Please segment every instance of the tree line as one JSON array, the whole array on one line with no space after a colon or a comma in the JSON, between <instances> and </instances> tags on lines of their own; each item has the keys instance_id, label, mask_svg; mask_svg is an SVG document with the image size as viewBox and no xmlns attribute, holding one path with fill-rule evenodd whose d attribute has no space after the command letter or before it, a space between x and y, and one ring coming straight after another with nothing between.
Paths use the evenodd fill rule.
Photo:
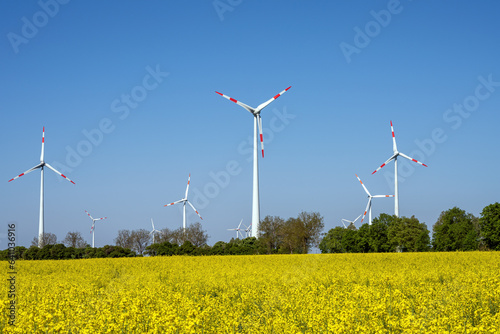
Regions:
<instances>
[{"instance_id":1,"label":"tree line","mask_svg":"<svg viewBox=\"0 0 500 334\"><path fill-rule=\"evenodd\" d=\"M91 248L84 240L79 232L68 232L62 244L57 242L57 237L51 233L44 233L42 247L38 248L38 237L33 238L30 248L19 246L14 249L15 258L32 260L43 259L78 259L83 258L112 257L191 255L293 254L306 254L314 247L319 247L322 253L392 252L500 250L500 203L495 203L484 207L479 218L457 207L442 212L432 229L432 239L426 224L413 217L399 217L383 214L373 220L372 225L364 224L357 228L351 223L347 228L337 226L322 235L324 226L323 217L317 212L302 212L296 217L292 217L285 220L278 216L266 216L259 224L259 238L232 239L228 242L218 241L212 247L207 244L209 236L199 223L189 225L185 231L181 228L173 230L166 228L156 232L154 244L152 233L145 230L120 230L115 240L115 246L106 245L100 248ZM0 251L0 260L9 259L9 249Z\"/></svg>"},{"instance_id":2,"label":"tree line","mask_svg":"<svg viewBox=\"0 0 500 334\"><path fill-rule=\"evenodd\" d=\"M104 257L175 255L228 255L251 254L298 253L308 253L311 247L319 244L322 230L324 226L323 219L319 213L301 212L297 218L290 218L285 221L281 218L268 216L261 222L259 238L232 239L228 242L218 241L212 247L207 244L209 236L200 223L189 225L186 229L180 228L172 230L167 228L157 231L154 236L154 244L152 233L144 229L134 230L120 230L115 240L115 246L106 246L99 248L91 248L84 240L79 232L68 232L62 244L57 242L56 234L45 233L42 238L42 247L38 248L38 238L34 236L30 248L19 246L15 248L16 258L32 260L43 259L72 259ZM0 251L0 260L6 260L9 256L9 250Z\"/></svg>"},{"instance_id":3,"label":"tree line","mask_svg":"<svg viewBox=\"0 0 500 334\"><path fill-rule=\"evenodd\" d=\"M457 207L452 208L442 212L432 229L432 239L425 223L420 223L416 217L399 217L383 214L373 220L372 225L364 224L357 228L351 223L347 228L337 227L330 229L323 238L319 246L322 253L396 252L409 251L413 252L422 251L461 251L484 250L500 250L500 203L495 203L484 207L479 218Z\"/></svg>"}]
</instances>

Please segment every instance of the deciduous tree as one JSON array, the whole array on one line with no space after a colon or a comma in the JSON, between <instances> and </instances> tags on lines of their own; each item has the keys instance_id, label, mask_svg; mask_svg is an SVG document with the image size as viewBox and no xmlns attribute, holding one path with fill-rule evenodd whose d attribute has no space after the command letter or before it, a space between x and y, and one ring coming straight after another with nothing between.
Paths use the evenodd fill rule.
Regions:
<instances>
[{"instance_id":1,"label":"deciduous tree","mask_svg":"<svg viewBox=\"0 0 500 334\"><path fill-rule=\"evenodd\" d=\"M454 208L442 212L433 227L433 239L432 241L433 249L437 251L460 251L474 250L478 249L479 239L479 223L477 218L473 215L457 207L452 207Z\"/></svg>"},{"instance_id":2,"label":"deciduous tree","mask_svg":"<svg viewBox=\"0 0 500 334\"><path fill-rule=\"evenodd\" d=\"M42 237L41 244L41 246L42 248L47 245L55 245L57 242L57 237L55 234L51 233L44 233ZM31 246L38 246L39 244L38 236L36 237L34 237L31 243Z\"/></svg>"},{"instance_id":3,"label":"deciduous tree","mask_svg":"<svg viewBox=\"0 0 500 334\"><path fill-rule=\"evenodd\" d=\"M82 237L80 232L68 232L63 242L66 247L80 248L84 248L88 245L87 244Z\"/></svg>"},{"instance_id":4,"label":"deciduous tree","mask_svg":"<svg viewBox=\"0 0 500 334\"><path fill-rule=\"evenodd\" d=\"M429 232L425 223L420 223L418 219L413 216L411 218L403 217L396 218L388 227L388 239L391 247L391 251L411 251L409 252L425 251L429 250L430 243Z\"/></svg>"},{"instance_id":5,"label":"deciduous tree","mask_svg":"<svg viewBox=\"0 0 500 334\"><path fill-rule=\"evenodd\" d=\"M500 250L500 203L496 202L487 206L482 210L480 219L479 220L479 224L481 232L481 235L485 244L489 249L494 250Z\"/></svg>"}]
</instances>

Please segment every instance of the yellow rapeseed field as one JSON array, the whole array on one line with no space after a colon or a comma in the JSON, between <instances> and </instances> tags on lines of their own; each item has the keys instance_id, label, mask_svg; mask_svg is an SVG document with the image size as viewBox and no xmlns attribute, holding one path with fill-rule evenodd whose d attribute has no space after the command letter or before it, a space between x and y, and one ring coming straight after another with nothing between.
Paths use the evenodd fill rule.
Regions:
<instances>
[{"instance_id":1,"label":"yellow rapeseed field","mask_svg":"<svg viewBox=\"0 0 500 334\"><path fill-rule=\"evenodd\" d=\"M0 323L0 332L5 333L450 333L500 333L500 253L488 252L464 253L350 254L251 256L174 257L32 261L17 261L16 289L17 295L16 326L8 325L8 312L7 283L2 294L2 319ZM4 272L8 273L7 262L3 262Z\"/></svg>"}]
</instances>

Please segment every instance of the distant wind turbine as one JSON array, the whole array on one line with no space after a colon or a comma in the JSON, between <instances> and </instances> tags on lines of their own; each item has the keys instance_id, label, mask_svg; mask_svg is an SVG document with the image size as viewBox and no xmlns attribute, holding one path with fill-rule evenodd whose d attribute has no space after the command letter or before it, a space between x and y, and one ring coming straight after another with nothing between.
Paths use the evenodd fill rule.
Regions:
<instances>
[{"instance_id":1,"label":"distant wind turbine","mask_svg":"<svg viewBox=\"0 0 500 334\"><path fill-rule=\"evenodd\" d=\"M363 188L368 196L368 202L364 213L361 221L362 223L364 219L368 210L369 214L369 225L372 225L371 204L372 198L379 198L390 197L394 197L394 195L371 195L363 183L357 175L358 174L355 174L358 180L361 184Z\"/></svg>"},{"instance_id":2,"label":"distant wind turbine","mask_svg":"<svg viewBox=\"0 0 500 334\"><path fill-rule=\"evenodd\" d=\"M243 226L245 226L245 230L244 228L245 233L245 237L251 237L252 225L251 223L247 228L243 223Z\"/></svg>"},{"instance_id":3,"label":"distant wind turbine","mask_svg":"<svg viewBox=\"0 0 500 334\"><path fill-rule=\"evenodd\" d=\"M164 205L166 208L166 206L170 206L179 203L183 203L183 229L185 232L186 226L186 203L189 204L199 217L203 220L203 219L196 209L195 208L188 200L188 193L190 182L190 174L189 174L188 178L187 189L186 187L185 197L182 199L172 203Z\"/></svg>"},{"instance_id":4,"label":"distant wind turbine","mask_svg":"<svg viewBox=\"0 0 500 334\"><path fill-rule=\"evenodd\" d=\"M353 221L351 221L346 219L342 219L342 222L344 226L344 228L347 228L351 223L354 227L355 222L362 216L360 215ZM348 224L346 227L346 223Z\"/></svg>"},{"instance_id":5,"label":"distant wind turbine","mask_svg":"<svg viewBox=\"0 0 500 334\"><path fill-rule=\"evenodd\" d=\"M264 108L291 88L290 86L267 101L261 104L256 108L251 107L242 102L216 91L216 93L242 107L251 113L254 117L254 128L253 132L254 136L253 165L253 190L252 213L252 236L257 237L260 218L259 188L258 167L258 144L257 133L260 133L260 138L262 153L262 157L264 157L264 148L263 139L262 122L260 113Z\"/></svg>"},{"instance_id":6,"label":"distant wind turbine","mask_svg":"<svg viewBox=\"0 0 500 334\"><path fill-rule=\"evenodd\" d=\"M394 194L395 200L395 215L399 218L399 208L398 175L398 168L397 159L399 155L407 159L417 163L423 166L428 167L428 166L398 151L395 138L392 121L390 121L392 134L393 144L393 155L384 163L371 174L373 174L382 168L388 163L394 159L395 171L395 196Z\"/></svg>"},{"instance_id":7,"label":"distant wind turbine","mask_svg":"<svg viewBox=\"0 0 500 334\"><path fill-rule=\"evenodd\" d=\"M243 234L241 232L241 227L243 220L244 219L242 219L239 224L237 228L229 229L227 230L230 231L236 231L236 238L238 238L238 232L242 239L243 238Z\"/></svg>"},{"instance_id":8,"label":"distant wind turbine","mask_svg":"<svg viewBox=\"0 0 500 334\"><path fill-rule=\"evenodd\" d=\"M155 242L155 232L161 232L157 230L156 231L153 220L151 217L152 229L152 231L148 234L151 235L152 233L153 237L153 245Z\"/></svg>"},{"instance_id":9,"label":"distant wind turbine","mask_svg":"<svg viewBox=\"0 0 500 334\"><path fill-rule=\"evenodd\" d=\"M92 248L94 248L94 244L95 226L95 222L99 220L107 219L107 217L97 218L94 219L90 214L89 212L85 210L85 211L92 221L93 222L92 225L90 233L92 234Z\"/></svg>"},{"instance_id":10,"label":"distant wind turbine","mask_svg":"<svg viewBox=\"0 0 500 334\"><path fill-rule=\"evenodd\" d=\"M44 167L47 167L55 172L75 185L75 182L74 182L58 171L44 161L44 128L43 126L42 139L42 146L40 159L40 163L23 173L9 180L8 183L16 179L37 169L41 169L41 176L40 199L40 203L39 224L39 228L38 247L43 247L42 243L44 232Z\"/></svg>"}]
</instances>

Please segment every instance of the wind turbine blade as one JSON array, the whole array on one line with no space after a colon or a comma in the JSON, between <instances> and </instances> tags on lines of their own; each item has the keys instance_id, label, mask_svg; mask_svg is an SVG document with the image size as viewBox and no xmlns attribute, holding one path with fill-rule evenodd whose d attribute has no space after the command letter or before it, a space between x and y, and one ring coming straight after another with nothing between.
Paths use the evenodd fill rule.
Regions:
<instances>
[{"instance_id":1,"label":"wind turbine blade","mask_svg":"<svg viewBox=\"0 0 500 334\"><path fill-rule=\"evenodd\" d=\"M46 166L61 176L66 179L70 182L74 184L76 183L71 180L66 176L58 171L47 163L45 163L45 167Z\"/></svg>"},{"instance_id":2,"label":"wind turbine blade","mask_svg":"<svg viewBox=\"0 0 500 334\"><path fill-rule=\"evenodd\" d=\"M239 230L242 224L243 219L242 219L239 224L238 227Z\"/></svg>"},{"instance_id":3,"label":"wind turbine blade","mask_svg":"<svg viewBox=\"0 0 500 334\"><path fill-rule=\"evenodd\" d=\"M95 226L95 222L94 220L90 231L91 234L93 231Z\"/></svg>"},{"instance_id":4,"label":"wind turbine blade","mask_svg":"<svg viewBox=\"0 0 500 334\"><path fill-rule=\"evenodd\" d=\"M221 93L216 91L216 93L229 100L236 103L237 104L244 108L248 111L253 114L255 114L255 109L239 101Z\"/></svg>"},{"instance_id":5,"label":"wind turbine blade","mask_svg":"<svg viewBox=\"0 0 500 334\"><path fill-rule=\"evenodd\" d=\"M93 220L95 221L100 220L107 219L107 217L101 217L103 218L97 218Z\"/></svg>"},{"instance_id":6,"label":"wind turbine blade","mask_svg":"<svg viewBox=\"0 0 500 334\"><path fill-rule=\"evenodd\" d=\"M368 196L372 196L371 195L363 183L357 175L358 174L355 174L358 180L361 184Z\"/></svg>"},{"instance_id":7,"label":"wind turbine blade","mask_svg":"<svg viewBox=\"0 0 500 334\"><path fill-rule=\"evenodd\" d=\"M344 222L348 220L342 219L341 221L344 226L344 228L347 228L345 224L346 223Z\"/></svg>"},{"instance_id":8,"label":"wind turbine blade","mask_svg":"<svg viewBox=\"0 0 500 334\"><path fill-rule=\"evenodd\" d=\"M392 156L384 163L373 172L372 171L372 175L378 171L386 165L398 155L396 154L395 154Z\"/></svg>"},{"instance_id":9,"label":"wind turbine blade","mask_svg":"<svg viewBox=\"0 0 500 334\"><path fill-rule=\"evenodd\" d=\"M189 173L187 186L186 190L184 199L185 198L186 200L188 196L188 192L190 183L190 175Z\"/></svg>"},{"instance_id":10,"label":"wind turbine blade","mask_svg":"<svg viewBox=\"0 0 500 334\"><path fill-rule=\"evenodd\" d=\"M24 172L13 178L8 181L9 182L10 182L16 179L33 171L39 168L43 167L42 163L37 165Z\"/></svg>"},{"instance_id":11,"label":"wind turbine blade","mask_svg":"<svg viewBox=\"0 0 500 334\"><path fill-rule=\"evenodd\" d=\"M391 197L395 197L395 195L376 195L371 197L376 198L384 198Z\"/></svg>"},{"instance_id":12,"label":"wind turbine blade","mask_svg":"<svg viewBox=\"0 0 500 334\"><path fill-rule=\"evenodd\" d=\"M153 224L153 220L151 217L151 221L152 225L154 231L155 230L154 223Z\"/></svg>"},{"instance_id":13,"label":"wind turbine blade","mask_svg":"<svg viewBox=\"0 0 500 334\"><path fill-rule=\"evenodd\" d=\"M392 120L390 121L392 134L393 146L393 150L395 154L397 151L397 147L396 143L395 136L393 128Z\"/></svg>"},{"instance_id":14,"label":"wind turbine blade","mask_svg":"<svg viewBox=\"0 0 500 334\"><path fill-rule=\"evenodd\" d=\"M361 216L360 214L352 223L354 224Z\"/></svg>"},{"instance_id":15,"label":"wind turbine blade","mask_svg":"<svg viewBox=\"0 0 500 334\"><path fill-rule=\"evenodd\" d=\"M41 151L40 162L43 162L44 160L44 135L45 131L43 126L42 139L42 147Z\"/></svg>"},{"instance_id":16,"label":"wind turbine blade","mask_svg":"<svg viewBox=\"0 0 500 334\"><path fill-rule=\"evenodd\" d=\"M184 199L182 199L177 201L164 205L165 207L168 206L169 206L179 203L187 201Z\"/></svg>"},{"instance_id":17,"label":"wind turbine blade","mask_svg":"<svg viewBox=\"0 0 500 334\"><path fill-rule=\"evenodd\" d=\"M423 166L428 167L428 166L421 162L416 160L417 159L414 159L402 153L398 153L402 156L410 160L419 164Z\"/></svg>"},{"instance_id":18,"label":"wind turbine blade","mask_svg":"<svg viewBox=\"0 0 500 334\"><path fill-rule=\"evenodd\" d=\"M262 120L260 115L261 114L257 115L258 119L258 123L259 129L260 139L262 152L262 156L264 159L264 148L263 137L262 124Z\"/></svg>"},{"instance_id":19,"label":"wind turbine blade","mask_svg":"<svg viewBox=\"0 0 500 334\"><path fill-rule=\"evenodd\" d=\"M363 215L361 222L362 223L369 209L369 207L371 203L372 197L369 197L369 199Z\"/></svg>"},{"instance_id":20,"label":"wind turbine blade","mask_svg":"<svg viewBox=\"0 0 500 334\"><path fill-rule=\"evenodd\" d=\"M88 211L85 210L85 211L92 221L94 222L94 219L93 218Z\"/></svg>"},{"instance_id":21,"label":"wind turbine blade","mask_svg":"<svg viewBox=\"0 0 500 334\"><path fill-rule=\"evenodd\" d=\"M187 202L192 208L200 218L200 219L204 220L203 219L201 216L192 204L188 201Z\"/></svg>"},{"instance_id":22,"label":"wind turbine blade","mask_svg":"<svg viewBox=\"0 0 500 334\"><path fill-rule=\"evenodd\" d=\"M259 105L256 110L257 114L259 112L268 105L276 99L282 95L292 87L290 85L289 87L279 93L269 100Z\"/></svg>"}]
</instances>

